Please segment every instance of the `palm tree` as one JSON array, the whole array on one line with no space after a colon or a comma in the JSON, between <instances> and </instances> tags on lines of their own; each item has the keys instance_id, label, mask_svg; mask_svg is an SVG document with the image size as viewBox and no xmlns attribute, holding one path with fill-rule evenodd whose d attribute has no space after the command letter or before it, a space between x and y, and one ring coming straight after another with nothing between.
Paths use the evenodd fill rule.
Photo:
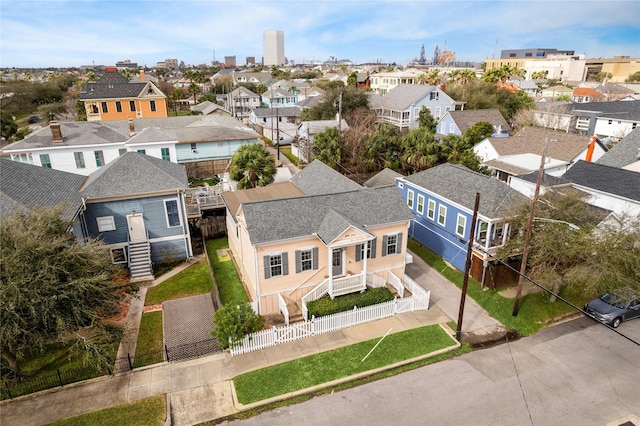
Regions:
<instances>
[{"instance_id":1,"label":"palm tree","mask_svg":"<svg viewBox=\"0 0 640 426\"><path fill-rule=\"evenodd\" d=\"M405 171L417 172L434 166L440 162L442 148L435 139L433 134L426 127L421 127L410 132L403 138L401 143L403 153L401 157L402 167Z\"/></svg>"},{"instance_id":2,"label":"palm tree","mask_svg":"<svg viewBox=\"0 0 640 426\"><path fill-rule=\"evenodd\" d=\"M198 84L191 82L188 88L189 95L190 94L192 94L194 98L194 104L196 101L196 94L201 92L201 90Z\"/></svg>"},{"instance_id":3,"label":"palm tree","mask_svg":"<svg viewBox=\"0 0 640 426\"><path fill-rule=\"evenodd\" d=\"M233 156L231 162L232 164L229 170L230 178L237 182L237 187L240 189L254 188L260 186L266 186L274 181L277 170L273 156L269 153L265 147L259 144L249 144L240 146Z\"/></svg>"}]
</instances>

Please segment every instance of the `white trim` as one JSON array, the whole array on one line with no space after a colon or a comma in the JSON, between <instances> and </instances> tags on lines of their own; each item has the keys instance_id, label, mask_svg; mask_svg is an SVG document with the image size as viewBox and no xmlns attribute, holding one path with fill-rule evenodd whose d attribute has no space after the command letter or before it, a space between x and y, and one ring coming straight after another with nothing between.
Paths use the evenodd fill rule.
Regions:
<instances>
[{"instance_id":1,"label":"white trim","mask_svg":"<svg viewBox=\"0 0 640 426\"><path fill-rule=\"evenodd\" d=\"M418 194L416 205L416 210L418 214L424 215L425 200L425 196L421 194ZM422 209L420 206L422 205ZM420 201L422 201L422 204L421 203Z\"/></svg>"},{"instance_id":2,"label":"white trim","mask_svg":"<svg viewBox=\"0 0 640 426\"><path fill-rule=\"evenodd\" d=\"M447 210L447 206L440 203L438 207L437 216L437 223L442 226L446 226L446 220ZM444 209L444 214L442 215L440 214L441 209ZM443 217L443 221L441 222L440 220L441 216L444 216Z\"/></svg>"},{"instance_id":3,"label":"white trim","mask_svg":"<svg viewBox=\"0 0 640 426\"><path fill-rule=\"evenodd\" d=\"M123 247L116 247L110 248L110 252L111 260L113 264L124 264L128 263L128 260L127 251L124 245ZM124 255L124 260L116 262L114 258L114 250L122 250Z\"/></svg>"},{"instance_id":4,"label":"white trim","mask_svg":"<svg viewBox=\"0 0 640 426\"><path fill-rule=\"evenodd\" d=\"M168 236L149 239L149 242L152 243L177 240L182 240L186 239L184 234L179 234L181 235Z\"/></svg>"},{"instance_id":5,"label":"white trim","mask_svg":"<svg viewBox=\"0 0 640 426\"><path fill-rule=\"evenodd\" d=\"M437 204L435 200L431 198L428 199L427 209L427 213L426 217L431 220L434 221L435 221L436 215L436 210ZM432 205L433 207L433 211L432 209L433 214L431 215L429 215L429 213L430 209L428 208Z\"/></svg>"},{"instance_id":6,"label":"white trim","mask_svg":"<svg viewBox=\"0 0 640 426\"><path fill-rule=\"evenodd\" d=\"M415 200L415 194L413 190L409 189L407 191L407 203L408 207L412 209L414 208Z\"/></svg>"},{"instance_id":7,"label":"white trim","mask_svg":"<svg viewBox=\"0 0 640 426\"><path fill-rule=\"evenodd\" d=\"M456 228L456 235L457 235L463 238L465 237L467 220L467 216L461 213L457 213ZM464 223L462 225L463 228L462 233L457 232L460 225L460 218L464 219Z\"/></svg>"},{"instance_id":8,"label":"white trim","mask_svg":"<svg viewBox=\"0 0 640 426\"><path fill-rule=\"evenodd\" d=\"M114 221L114 216L104 216L100 217L96 217L96 221L99 233L100 232L104 232L116 230L115 219Z\"/></svg>"}]
</instances>

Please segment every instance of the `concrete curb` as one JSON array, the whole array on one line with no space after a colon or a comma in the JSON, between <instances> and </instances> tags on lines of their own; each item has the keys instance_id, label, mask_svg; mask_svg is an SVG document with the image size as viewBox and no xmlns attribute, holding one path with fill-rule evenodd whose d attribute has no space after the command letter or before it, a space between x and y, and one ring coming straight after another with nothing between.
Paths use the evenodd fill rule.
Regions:
<instances>
[{"instance_id":1,"label":"concrete curb","mask_svg":"<svg viewBox=\"0 0 640 426\"><path fill-rule=\"evenodd\" d=\"M450 334L451 330L448 326L442 324L438 324L456 344L423 355L371 370L366 371L307 388L248 404L241 404L238 399L233 381L231 379L231 389L234 405L238 411L245 411L285 400L349 382L363 378L382 372L429 358L458 349L462 345Z\"/></svg>"}]
</instances>

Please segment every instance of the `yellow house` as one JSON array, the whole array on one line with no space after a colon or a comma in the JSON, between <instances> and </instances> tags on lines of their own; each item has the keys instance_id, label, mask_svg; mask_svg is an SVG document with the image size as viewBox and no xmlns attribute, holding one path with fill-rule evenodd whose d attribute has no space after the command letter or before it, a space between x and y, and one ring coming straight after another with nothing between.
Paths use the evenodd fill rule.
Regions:
<instances>
[{"instance_id":1,"label":"yellow house","mask_svg":"<svg viewBox=\"0 0 640 426\"><path fill-rule=\"evenodd\" d=\"M97 121L120 120L143 118L163 118L168 116L168 106L167 97L152 81L144 82L144 72L140 71L140 82L129 82L127 78L118 73L116 67L108 67L98 81L87 83L80 96L80 100L84 102L87 117L87 121Z\"/></svg>"},{"instance_id":2,"label":"yellow house","mask_svg":"<svg viewBox=\"0 0 640 426\"><path fill-rule=\"evenodd\" d=\"M272 190L272 199L266 199L269 195L255 195L242 191L223 195L227 208L227 229L230 251L239 269L242 280L253 302L257 302L258 312L263 315L281 312L284 304L291 312L291 306L301 308L301 300L304 295L326 293L332 297L364 290L369 285L385 283L391 272L400 278L404 276L408 229L413 216L396 187L363 188L318 161L314 161L291 180ZM306 189L304 196L295 191ZM314 192L322 188L326 189L310 195L307 191ZM338 179L347 179L341 187Z\"/></svg>"}]
</instances>

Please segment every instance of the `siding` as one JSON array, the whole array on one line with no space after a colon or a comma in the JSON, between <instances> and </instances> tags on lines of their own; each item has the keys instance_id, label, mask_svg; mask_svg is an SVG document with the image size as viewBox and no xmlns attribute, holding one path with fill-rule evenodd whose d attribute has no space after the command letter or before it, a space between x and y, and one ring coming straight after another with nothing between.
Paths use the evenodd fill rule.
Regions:
<instances>
[{"instance_id":1,"label":"siding","mask_svg":"<svg viewBox=\"0 0 640 426\"><path fill-rule=\"evenodd\" d=\"M214 142L201 142L196 144L196 148L197 152L193 152L189 143L176 145L177 162L187 162L218 158L230 158L240 146L251 143L256 143L256 139L244 139L246 140L241 140Z\"/></svg>"}]
</instances>

